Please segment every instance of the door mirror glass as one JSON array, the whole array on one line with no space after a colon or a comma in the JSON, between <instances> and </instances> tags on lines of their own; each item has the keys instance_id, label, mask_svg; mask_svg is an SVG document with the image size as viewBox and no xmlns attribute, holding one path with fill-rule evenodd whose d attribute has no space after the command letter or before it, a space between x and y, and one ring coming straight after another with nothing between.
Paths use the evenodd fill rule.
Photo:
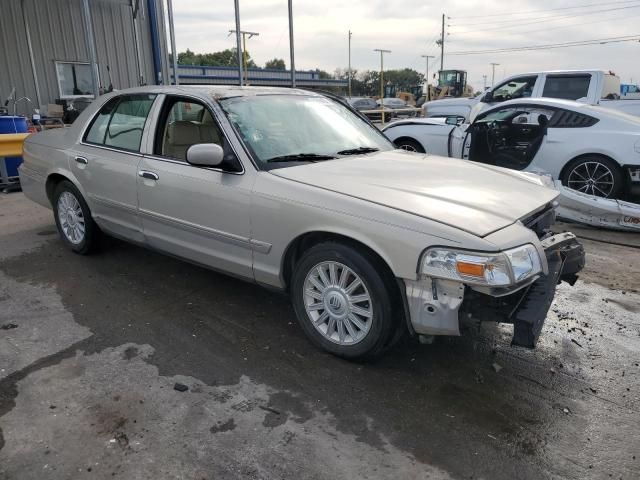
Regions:
<instances>
[{"instance_id":1,"label":"door mirror glass","mask_svg":"<svg viewBox=\"0 0 640 480\"><path fill-rule=\"evenodd\" d=\"M223 149L218 144L212 143L201 143L192 145L189 147L186 153L186 159L188 163L198 166L213 167L217 167L222 164L224 157Z\"/></svg>"}]
</instances>

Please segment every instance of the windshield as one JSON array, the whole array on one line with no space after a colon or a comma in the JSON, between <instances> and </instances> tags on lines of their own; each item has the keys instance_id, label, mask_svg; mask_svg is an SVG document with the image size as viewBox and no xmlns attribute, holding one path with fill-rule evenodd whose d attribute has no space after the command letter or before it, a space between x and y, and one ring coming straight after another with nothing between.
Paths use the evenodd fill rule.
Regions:
<instances>
[{"instance_id":1,"label":"windshield","mask_svg":"<svg viewBox=\"0 0 640 480\"><path fill-rule=\"evenodd\" d=\"M339 103L323 97L296 95L260 95L223 99L220 103L225 112L260 167L265 167L270 163L282 158L287 161L315 161L332 159L345 151L366 148L370 151L381 150L393 150L393 146L386 138L363 120Z\"/></svg>"}]
</instances>

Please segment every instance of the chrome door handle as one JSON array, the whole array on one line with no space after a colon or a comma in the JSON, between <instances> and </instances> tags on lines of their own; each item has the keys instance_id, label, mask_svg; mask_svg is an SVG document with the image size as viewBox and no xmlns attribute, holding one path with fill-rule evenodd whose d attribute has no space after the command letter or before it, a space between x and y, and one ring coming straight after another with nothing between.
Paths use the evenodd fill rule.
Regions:
<instances>
[{"instance_id":1,"label":"chrome door handle","mask_svg":"<svg viewBox=\"0 0 640 480\"><path fill-rule=\"evenodd\" d=\"M75 159L76 162L80 164L87 165L88 163L88 162L87 158L80 156L76 156Z\"/></svg>"},{"instance_id":2,"label":"chrome door handle","mask_svg":"<svg viewBox=\"0 0 640 480\"><path fill-rule=\"evenodd\" d=\"M142 170L141 169L138 173L139 176L143 178L152 180L156 181L159 180L159 176L155 173L150 171Z\"/></svg>"}]
</instances>

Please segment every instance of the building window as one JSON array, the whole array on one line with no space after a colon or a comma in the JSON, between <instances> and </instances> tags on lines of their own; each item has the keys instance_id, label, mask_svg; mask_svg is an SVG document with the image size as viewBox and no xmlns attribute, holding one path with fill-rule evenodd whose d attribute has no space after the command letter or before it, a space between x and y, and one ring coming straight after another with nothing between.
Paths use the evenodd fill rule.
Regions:
<instances>
[{"instance_id":1,"label":"building window","mask_svg":"<svg viewBox=\"0 0 640 480\"><path fill-rule=\"evenodd\" d=\"M70 62L56 62L56 70L59 88L60 98L65 99L83 97L94 97L91 69L90 63Z\"/></svg>"}]
</instances>

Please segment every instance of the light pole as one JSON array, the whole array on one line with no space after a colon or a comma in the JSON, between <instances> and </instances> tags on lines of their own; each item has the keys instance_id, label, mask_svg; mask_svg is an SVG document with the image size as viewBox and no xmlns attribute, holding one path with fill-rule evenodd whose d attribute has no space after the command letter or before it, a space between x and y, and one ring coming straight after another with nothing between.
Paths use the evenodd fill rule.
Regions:
<instances>
[{"instance_id":1,"label":"light pole","mask_svg":"<svg viewBox=\"0 0 640 480\"><path fill-rule=\"evenodd\" d=\"M245 78L245 84L248 85L248 79L247 58L246 43L247 35L251 38L254 36L259 36L259 33L255 32L244 31L240 30L239 33L242 34L242 63L244 68ZM238 36L237 30L229 30L230 34L235 32Z\"/></svg>"},{"instance_id":2,"label":"light pole","mask_svg":"<svg viewBox=\"0 0 640 480\"><path fill-rule=\"evenodd\" d=\"M349 29L348 36L348 95L350 99L352 95L351 69L351 41L352 33Z\"/></svg>"},{"instance_id":3,"label":"light pole","mask_svg":"<svg viewBox=\"0 0 640 480\"><path fill-rule=\"evenodd\" d=\"M429 59L435 58L435 56L425 55L421 55L422 58L425 58L426 68L425 76L426 84L426 98L428 102L430 99L429 78Z\"/></svg>"},{"instance_id":4,"label":"light pole","mask_svg":"<svg viewBox=\"0 0 640 480\"><path fill-rule=\"evenodd\" d=\"M167 4L168 6L168 12L169 28L170 38L172 53L172 65L174 80L174 85L179 85L178 72L178 65L175 35L174 21L172 0L168 0Z\"/></svg>"},{"instance_id":5,"label":"light pole","mask_svg":"<svg viewBox=\"0 0 640 480\"><path fill-rule=\"evenodd\" d=\"M235 16L235 26L237 57L238 68L239 78L239 85L243 86L242 70L241 47L240 30L241 32L240 21L239 4L239 0L234 0Z\"/></svg>"},{"instance_id":6,"label":"light pole","mask_svg":"<svg viewBox=\"0 0 640 480\"><path fill-rule=\"evenodd\" d=\"M380 52L380 102L382 111L381 114L382 123L385 124L384 109L384 101L383 103L384 95L384 78L383 73L384 69L383 64L383 57L384 53L391 53L391 50L379 49L374 49L374 51Z\"/></svg>"},{"instance_id":7,"label":"light pole","mask_svg":"<svg viewBox=\"0 0 640 480\"><path fill-rule=\"evenodd\" d=\"M483 75L483 90L484 92L487 88L486 82L487 80L487 75Z\"/></svg>"},{"instance_id":8,"label":"light pole","mask_svg":"<svg viewBox=\"0 0 640 480\"><path fill-rule=\"evenodd\" d=\"M289 25L290 52L290 56L291 78L292 88L296 87L295 71L294 50L294 45L293 22L292 0L288 0Z\"/></svg>"},{"instance_id":9,"label":"light pole","mask_svg":"<svg viewBox=\"0 0 640 480\"><path fill-rule=\"evenodd\" d=\"M495 78L495 67L500 65L501 64L492 62L491 64L492 68L492 79L491 84L492 88L494 86Z\"/></svg>"}]
</instances>

